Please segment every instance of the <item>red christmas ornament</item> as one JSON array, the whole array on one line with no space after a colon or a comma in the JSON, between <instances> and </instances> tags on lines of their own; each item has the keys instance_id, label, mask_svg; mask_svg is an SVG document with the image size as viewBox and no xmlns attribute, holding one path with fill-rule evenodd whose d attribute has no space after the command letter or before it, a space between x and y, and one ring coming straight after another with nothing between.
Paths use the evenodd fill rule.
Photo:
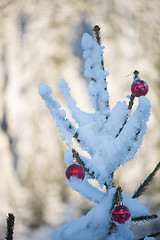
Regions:
<instances>
[{"instance_id":1,"label":"red christmas ornament","mask_svg":"<svg viewBox=\"0 0 160 240\"><path fill-rule=\"evenodd\" d=\"M147 93L149 89L149 88L148 84L144 81L140 79L136 79L138 80L134 80L131 86L131 90L132 94L136 97L145 96Z\"/></svg>"},{"instance_id":2,"label":"red christmas ornament","mask_svg":"<svg viewBox=\"0 0 160 240\"><path fill-rule=\"evenodd\" d=\"M127 207L123 205L118 205L114 207L112 211L112 218L114 221L115 222L119 222L117 223L122 224L126 222L130 217L130 215L131 215L129 210L128 207Z\"/></svg>"},{"instance_id":3,"label":"red christmas ornament","mask_svg":"<svg viewBox=\"0 0 160 240\"><path fill-rule=\"evenodd\" d=\"M69 166L66 170L65 174L67 179L70 179L72 176L78 178L78 179L82 179L83 180L85 176L85 171L83 167L81 165L77 164L73 164Z\"/></svg>"}]
</instances>

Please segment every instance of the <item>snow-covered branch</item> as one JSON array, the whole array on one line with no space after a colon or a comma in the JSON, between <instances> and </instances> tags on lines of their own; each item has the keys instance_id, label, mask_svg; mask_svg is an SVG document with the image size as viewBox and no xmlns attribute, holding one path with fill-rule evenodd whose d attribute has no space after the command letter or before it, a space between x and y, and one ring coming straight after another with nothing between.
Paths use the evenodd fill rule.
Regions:
<instances>
[{"instance_id":1,"label":"snow-covered branch","mask_svg":"<svg viewBox=\"0 0 160 240\"><path fill-rule=\"evenodd\" d=\"M139 99L139 104L136 110L129 119L125 125L119 136L117 138L117 143L119 146L119 150L122 154L124 157L124 158L123 162L120 162L120 164L124 164L127 161L131 160L135 155L142 142L144 136L146 132L147 126L146 124L149 118L150 114L150 102L146 97L142 96Z\"/></svg>"},{"instance_id":2,"label":"snow-covered branch","mask_svg":"<svg viewBox=\"0 0 160 240\"><path fill-rule=\"evenodd\" d=\"M62 106L51 97L52 92L51 88L46 85L45 83L41 83L39 87L39 93L42 99L45 100L47 108L49 109L52 116L56 123L57 128L58 128L62 138L64 140L70 145L68 146L72 146L72 139L76 132L76 128L73 125L67 117L66 119L66 114L64 110L60 109L61 107Z\"/></svg>"},{"instance_id":3,"label":"snow-covered branch","mask_svg":"<svg viewBox=\"0 0 160 240\"><path fill-rule=\"evenodd\" d=\"M89 183L87 179L82 180L78 180L73 177L73 179L72 179L68 181L67 180L68 185L74 189L75 190L79 192L79 193L87 198L92 201L96 203L100 203L102 200L102 199L105 195L106 194L102 192L95 187Z\"/></svg>"},{"instance_id":4,"label":"snow-covered branch","mask_svg":"<svg viewBox=\"0 0 160 240\"><path fill-rule=\"evenodd\" d=\"M108 104L109 100L109 95L107 89L106 77L108 76L108 72L104 71L102 64L103 58L102 59L103 53L103 49L105 48L101 46L96 42L95 42L89 34L85 33L82 37L82 42L83 56L86 60L85 65L85 74L84 72L85 77L89 78L92 80L89 84L88 89L89 94L92 104L96 111L101 112L99 113L105 115L106 118L108 118L110 112Z\"/></svg>"},{"instance_id":5,"label":"snow-covered branch","mask_svg":"<svg viewBox=\"0 0 160 240\"><path fill-rule=\"evenodd\" d=\"M86 125L87 124L91 121L93 120L93 114L88 113L83 111L76 106L76 102L75 99L73 99L70 93L70 89L67 83L64 79L61 79L59 83L59 87L62 92L63 93L68 106L71 112L72 116L76 121L79 125L80 126Z\"/></svg>"},{"instance_id":6,"label":"snow-covered branch","mask_svg":"<svg viewBox=\"0 0 160 240\"><path fill-rule=\"evenodd\" d=\"M143 191L148 183L152 180L153 176L159 167L159 164L133 196L128 194L123 193L121 187L114 188L113 179L114 172L122 165L132 159L140 146L147 128L146 124L149 118L150 112L150 101L144 96L148 90L148 85L138 77L139 72L136 69L133 73L135 77L131 87L132 93L136 92L136 95L131 94L129 105L124 101L118 102L114 108L110 111L109 104L109 96L107 86L106 78L109 73L104 70L103 59L103 48L100 44L99 26L95 26L94 30L96 34L96 43L89 34L85 33L82 38L83 57L85 58L85 76L91 79L88 87L88 91L92 104L95 109L94 114L87 113L78 108L76 102L72 97L70 93L70 88L65 80L61 78L59 86L65 98L72 115L78 125L76 129L69 119L67 119L65 111L61 109L60 104L51 97L52 91L45 83L41 84L39 88L39 93L45 101L47 106L56 122L57 126L62 137L67 142L70 147L65 153L65 162L67 163L66 176L68 185L90 200L98 204L85 216L71 223L65 225L56 232L55 240L68 240L74 237L76 240L84 239L91 240L106 239L111 240L115 239L130 240L134 239L133 233L128 229L131 219L135 221L153 219L157 215L150 215L147 209L136 199ZM80 148L88 153L89 157L80 155L72 146L72 138L76 138ZM105 185L107 189L105 193L93 186L89 181L90 178L98 180L100 187ZM139 99L138 107L133 114L131 112L135 96ZM119 219L117 222L117 215Z\"/></svg>"}]
</instances>

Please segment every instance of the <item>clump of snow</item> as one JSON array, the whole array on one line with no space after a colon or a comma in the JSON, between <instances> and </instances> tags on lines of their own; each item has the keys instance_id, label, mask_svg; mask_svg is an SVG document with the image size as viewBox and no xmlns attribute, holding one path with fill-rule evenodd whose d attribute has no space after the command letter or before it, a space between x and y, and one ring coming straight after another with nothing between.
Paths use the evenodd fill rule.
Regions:
<instances>
[{"instance_id":1,"label":"clump of snow","mask_svg":"<svg viewBox=\"0 0 160 240\"><path fill-rule=\"evenodd\" d=\"M82 37L81 46L82 44L82 49L83 49L87 50L92 48L93 44L93 39L92 38L88 33L84 33Z\"/></svg>"},{"instance_id":2,"label":"clump of snow","mask_svg":"<svg viewBox=\"0 0 160 240\"><path fill-rule=\"evenodd\" d=\"M68 185L74 189L75 190L79 192L79 193L87 198L92 201L96 203L100 203L103 197L104 197L104 193L99 190L91 185L87 180L86 178L83 180L76 179L75 177L67 181Z\"/></svg>"},{"instance_id":3,"label":"clump of snow","mask_svg":"<svg viewBox=\"0 0 160 240\"><path fill-rule=\"evenodd\" d=\"M115 189L111 189L113 190L108 191L102 199L100 203L91 210L86 216L82 217L75 221L64 225L60 228L58 230L55 235L55 240L69 240L74 238L74 240L90 240L88 239L97 240L108 239L112 240L115 239L128 240L133 240L134 236L132 232L128 229L127 224L125 224L117 225L117 230L113 232L115 233L110 235L109 234L109 229L111 226L112 221L110 212L112 203L112 199L115 192Z\"/></svg>"},{"instance_id":4,"label":"clump of snow","mask_svg":"<svg viewBox=\"0 0 160 240\"><path fill-rule=\"evenodd\" d=\"M123 204L128 207L131 213L131 217L135 218L136 217L142 216L146 216L150 214L146 207L142 205L138 199L134 199L133 200L132 195L128 194L124 194L123 192Z\"/></svg>"}]
</instances>

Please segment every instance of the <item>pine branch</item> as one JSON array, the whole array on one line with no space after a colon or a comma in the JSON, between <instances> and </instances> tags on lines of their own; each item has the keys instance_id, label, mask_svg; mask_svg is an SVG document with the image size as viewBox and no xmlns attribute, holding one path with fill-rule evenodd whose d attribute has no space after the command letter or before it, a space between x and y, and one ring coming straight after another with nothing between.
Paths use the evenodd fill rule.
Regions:
<instances>
[{"instance_id":1,"label":"pine branch","mask_svg":"<svg viewBox=\"0 0 160 240\"><path fill-rule=\"evenodd\" d=\"M42 83L41 83L39 87L39 93L41 97L45 102L48 109L49 109L52 116L55 121L56 121L57 127L58 128L61 135L65 141L68 141L68 136L70 139L71 140L76 134L77 130L71 122L66 116L66 114L64 110L61 110L61 105L52 98L51 93L52 95L52 90L46 84ZM66 138L66 130L69 134Z\"/></svg>"},{"instance_id":2,"label":"pine branch","mask_svg":"<svg viewBox=\"0 0 160 240\"><path fill-rule=\"evenodd\" d=\"M95 33L97 43L101 46L101 42L100 31L100 27L97 25L95 25L93 29L93 30ZM104 60L102 55L102 61L101 62L102 68L105 72L104 64ZM107 100L106 107L109 107L109 100ZM107 91L107 84L104 90ZM106 82L106 79L103 80ZM95 81L96 80L92 79L93 80Z\"/></svg>"},{"instance_id":3,"label":"pine branch","mask_svg":"<svg viewBox=\"0 0 160 240\"><path fill-rule=\"evenodd\" d=\"M100 32L100 27L97 25L95 25L93 29L95 33L97 43L100 45L101 45L101 41ZM105 70L104 67L104 62L103 57L101 63L102 65L102 69ZM107 89L106 88L106 90L107 90Z\"/></svg>"},{"instance_id":4,"label":"pine branch","mask_svg":"<svg viewBox=\"0 0 160 240\"><path fill-rule=\"evenodd\" d=\"M129 110L131 110L133 106L135 97L132 93L131 95L128 107ZM133 79L135 79L139 77L139 71L135 70L134 69L133 75L134 73Z\"/></svg>"},{"instance_id":5,"label":"pine branch","mask_svg":"<svg viewBox=\"0 0 160 240\"><path fill-rule=\"evenodd\" d=\"M116 231L117 229L117 225L113 222L112 222L110 227L109 230L108 235L111 235L113 231Z\"/></svg>"},{"instance_id":6,"label":"pine branch","mask_svg":"<svg viewBox=\"0 0 160 240\"><path fill-rule=\"evenodd\" d=\"M132 94L131 94L129 103L128 108L130 111L132 109L134 102L135 96Z\"/></svg>"},{"instance_id":7,"label":"pine branch","mask_svg":"<svg viewBox=\"0 0 160 240\"><path fill-rule=\"evenodd\" d=\"M7 219L6 217L7 227L7 231L5 239L6 237L6 240L12 240L13 239L13 235L14 225L15 218L13 214L9 213Z\"/></svg>"},{"instance_id":8,"label":"pine branch","mask_svg":"<svg viewBox=\"0 0 160 240\"><path fill-rule=\"evenodd\" d=\"M78 141L76 142L80 143L80 140L78 138L78 134L79 136L78 132L75 132L74 136L73 137Z\"/></svg>"},{"instance_id":9,"label":"pine branch","mask_svg":"<svg viewBox=\"0 0 160 240\"><path fill-rule=\"evenodd\" d=\"M123 197L122 196L122 191L121 187L118 187L116 190L116 191L113 198L112 203L111 212L112 210L113 209L115 205L122 204Z\"/></svg>"},{"instance_id":10,"label":"pine branch","mask_svg":"<svg viewBox=\"0 0 160 240\"><path fill-rule=\"evenodd\" d=\"M96 178L93 171L92 173L91 171L91 174L89 169L85 167L85 163L83 161L80 157L78 152L74 149L72 147L73 158L75 158L78 163L83 166L84 169L88 174L89 175L93 178ZM104 184L106 188L107 190L108 188L108 186L106 182Z\"/></svg>"},{"instance_id":11,"label":"pine branch","mask_svg":"<svg viewBox=\"0 0 160 240\"><path fill-rule=\"evenodd\" d=\"M85 112L78 107L77 108L77 104L75 100L71 95L71 90L67 83L64 79L60 79L59 83L59 87L65 98L68 108L69 108L72 115L72 116L78 124L80 127L85 125L89 123L89 122L93 120L93 114Z\"/></svg>"},{"instance_id":12,"label":"pine branch","mask_svg":"<svg viewBox=\"0 0 160 240\"><path fill-rule=\"evenodd\" d=\"M94 173L95 172L92 172L90 173L88 168L85 167L85 163L83 161L80 157L78 152L74 149L72 149L73 157L74 158L76 159L79 164L83 166L84 170L90 175L93 177L91 178L95 178Z\"/></svg>"},{"instance_id":13,"label":"pine branch","mask_svg":"<svg viewBox=\"0 0 160 240\"><path fill-rule=\"evenodd\" d=\"M128 105L128 109L131 111L132 108L134 103L135 96L132 94L131 93L130 100ZM119 132L116 137L118 137L121 132L122 131L124 127L127 122L130 115L128 113L128 115L123 124L119 131ZM134 73L133 79L136 79L138 77L139 73L137 70L134 70L133 75Z\"/></svg>"},{"instance_id":14,"label":"pine branch","mask_svg":"<svg viewBox=\"0 0 160 240\"><path fill-rule=\"evenodd\" d=\"M152 234L145 237L151 238L149 237L156 237L160 236L160 232L159 232ZM137 240L144 240L146 238L144 237L139 239Z\"/></svg>"},{"instance_id":15,"label":"pine branch","mask_svg":"<svg viewBox=\"0 0 160 240\"><path fill-rule=\"evenodd\" d=\"M139 128L135 135L134 141L136 142L138 139L138 137L141 131L141 129ZM128 149L128 151L129 153L132 149L130 146Z\"/></svg>"},{"instance_id":16,"label":"pine branch","mask_svg":"<svg viewBox=\"0 0 160 240\"><path fill-rule=\"evenodd\" d=\"M143 216L132 218L131 219L132 222L136 222L147 221L154 220L152 219L158 218L158 215L154 214L154 215Z\"/></svg>"},{"instance_id":17,"label":"pine branch","mask_svg":"<svg viewBox=\"0 0 160 240\"><path fill-rule=\"evenodd\" d=\"M94 33L95 31L96 40L99 45L101 45L101 41L100 32L100 27L97 25L95 25L93 29Z\"/></svg>"},{"instance_id":18,"label":"pine branch","mask_svg":"<svg viewBox=\"0 0 160 240\"><path fill-rule=\"evenodd\" d=\"M153 181L153 179L157 172L160 168L160 161L155 168L145 180L139 187L135 193L133 194L132 198L137 198L143 194L147 188L149 184Z\"/></svg>"},{"instance_id":19,"label":"pine branch","mask_svg":"<svg viewBox=\"0 0 160 240\"><path fill-rule=\"evenodd\" d=\"M122 191L121 187L119 187L117 188L112 201L112 206L110 210L111 213L115 205L119 205L117 204L122 203ZM109 229L108 235L111 235L113 231L115 231L117 229L117 225L112 221Z\"/></svg>"}]
</instances>

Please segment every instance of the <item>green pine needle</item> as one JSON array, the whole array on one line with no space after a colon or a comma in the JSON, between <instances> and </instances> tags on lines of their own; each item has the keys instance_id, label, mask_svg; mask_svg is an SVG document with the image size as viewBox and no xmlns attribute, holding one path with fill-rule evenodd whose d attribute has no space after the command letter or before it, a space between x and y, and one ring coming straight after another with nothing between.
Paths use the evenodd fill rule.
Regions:
<instances>
[{"instance_id":1,"label":"green pine needle","mask_svg":"<svg viewBox=\"0 0 160 240\"><path fill-rule=\"evenodd\" d=\"M94 173L95 172L91 172L91 174L89 169L85 167L85 164L81 158L80 158L79 154L76 150L72 148L73 159L74 157L78 163L83 166L84 169L88 174L89 175L93 178L95 178Z\"/></svg>"},{"instance_id":2,"label":"green pine needle","mask_svg":"<svg viewBox=\"0 0 160 240\"><path fill-rule=\"evenodd\" d=\"M139 187L135 193L133 194L132 198L137 198L143 194L147 188L149 184L153 181L153 179L157 172L160 168L160 161L155 168L145 180Z\"/></svg>"},{"instance_id":3,"label":"green pine needle","mask_svg":"<svg viewBox=\"0 0 160 240\"><path fill-rule=\"evenodd\" d=\"M122 203L123 198L122 195L122 191L121 187L118 187L116 190L116 191L113 198L112 203L111 212L112 210L114 207L114 206L119 204Z\"/></svg>"},{"instance_id":4,"label":"green pine needle","mask_svg":"<svg viewBox=\"0 0 160 240\"><path fill-rule=\"evenodd\" d=\"M9 213L7 219L6 217L7 227L7 231L5 239L6 237L6 240L13 240L13 236L14 224L15 218L13 214Z\"/></svg>"},{"instance_id":5,"label":"green pine needle","mask_svg":"<svg viewBox=\"0 0 160 240\"><path fill-rule=\"evenodd\" d=\"M131 218L132 223L133 222L135 222L148 221L152 220L159 217L155 214L154 215L140 216L141 217Z\"/></svg>"}]
</instances>

